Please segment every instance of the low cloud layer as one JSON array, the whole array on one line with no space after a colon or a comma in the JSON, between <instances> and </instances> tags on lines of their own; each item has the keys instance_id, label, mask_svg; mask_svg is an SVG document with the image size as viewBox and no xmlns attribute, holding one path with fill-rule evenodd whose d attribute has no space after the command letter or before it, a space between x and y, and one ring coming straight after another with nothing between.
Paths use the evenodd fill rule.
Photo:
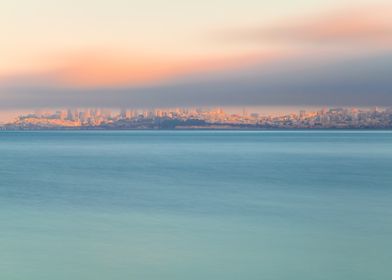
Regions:
<instances>
[{"instance_id":1,"label":"low cloud layer","mask_svg":"<svg viewBox=\"0 0 392 280\"><path fill-rule=\"evenodd\" d=\"M392 81L389 76L392 71L392 52L376 55L345 57L337 57L321 62L316 57L312 59L303 57L284 62L263 65L206 75L191 76L154 86L104 87L86 88L68 87L44 84L31 84L16 80L0 87L0 108L72 107L147 107L202 106L285 105L295 105L306 106L310 105L363 106L392 106Z\"/></svg>"}]
</instances>

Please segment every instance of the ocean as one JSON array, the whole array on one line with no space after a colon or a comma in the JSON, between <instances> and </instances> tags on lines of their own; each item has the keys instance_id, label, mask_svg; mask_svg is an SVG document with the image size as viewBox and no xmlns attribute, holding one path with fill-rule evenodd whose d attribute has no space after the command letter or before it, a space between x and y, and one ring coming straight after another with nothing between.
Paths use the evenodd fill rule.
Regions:
<instances>
[{"instance_id":1,"label":"ocean","mask_svg":"<svg viewBox=\"0 0 392 280\"><path fill-rule=\"evenodd\" d=\"M0 279L9 280L117 280L134 279L147 280L184 279L309 280L392 280L392 131L337 131L62 131L0 132Z\"/></svg>"}]
</instances>

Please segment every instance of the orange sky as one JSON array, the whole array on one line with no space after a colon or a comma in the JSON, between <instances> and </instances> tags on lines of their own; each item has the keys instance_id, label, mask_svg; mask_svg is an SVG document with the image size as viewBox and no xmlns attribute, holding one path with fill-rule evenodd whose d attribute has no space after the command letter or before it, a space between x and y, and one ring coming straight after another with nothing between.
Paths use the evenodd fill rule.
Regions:
<instances>
[{"instance_id":1,"label":"orange sky","mask_svg":"<svg viewBox=\"0 0 392 280\"><path fill-rule=\"evenodd\" d=\"M302 0L295 3L287 0L280 0L275 3L247 0L237 4L220 1L199 1L179 2L172 6L157 0L150 0L145 3L134 3L118 0L97 3L90 9L91 0L78 1L79 7L60 0L56 5L46 0L41 1L39 7L37 0L26 0L23 4L16 0L0 6L0 32L7 38L0 46L2 61L0 68L0 77L7 78L30 77L73 86L92 86L154 83L188 74L228 69L254 63L284 58L289 53L304 53L328 47L345 51L363 46L378 48L390 47L392 35L392 16L387 1L346 1ZM204 11L203 17L191 13Z\"/></svg>"},{"instance_id":2,"label":"orange sky","mask_svg":"<svg viewBox=\"0 0 392 280\"><path fill-rule=\"evenodd\" d=\"M105 86L140 85L148 83L155 83L192 74L211 72L251 65L256 62L267 62L282 56L284 54L276 53L252 54L221 57L206 57L174 58L142 55L114 54L109 54L96 52L95 54L87 53L68 56L63 66L60 66L56 76L59 82L68 85L87 87Z\"/></svg>"}]
</instances>

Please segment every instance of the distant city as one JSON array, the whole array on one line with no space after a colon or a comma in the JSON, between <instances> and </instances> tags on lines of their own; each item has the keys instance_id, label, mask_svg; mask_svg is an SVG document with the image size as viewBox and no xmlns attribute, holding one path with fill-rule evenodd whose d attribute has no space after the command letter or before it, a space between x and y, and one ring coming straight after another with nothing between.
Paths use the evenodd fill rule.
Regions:
<instances>
[{"instance_id":1,"label":"distant city","mask_svg":"<svg viewBox=\"0 0 392 280\"><path fill-rule=\"evenodd\" d=\"M1 130L24 130L47 129L81 129L85 130L92 129L110 130L155 129L392 129L392 108L381 109L376 107L364 109L352 108L326 108L315 111L308 111L302 110L296 113L277 115L262 115L258 113L249 113L245 108L241 114L227 113L222 108L206 109L195 108L191 109L183 108L143 110L125 109L112 111L108 109L65 109L50 111L43 110L17 117L14 121L0 126Z\"/></svg>"}]
</instances>

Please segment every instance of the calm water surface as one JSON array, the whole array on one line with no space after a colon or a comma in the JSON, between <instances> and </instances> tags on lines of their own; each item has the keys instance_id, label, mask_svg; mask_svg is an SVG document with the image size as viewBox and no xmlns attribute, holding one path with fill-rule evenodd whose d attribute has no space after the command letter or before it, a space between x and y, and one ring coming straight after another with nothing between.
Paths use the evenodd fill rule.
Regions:
<instances>
[{"instance_id":1,"label":"calm water surface","mask_svg":"<svg viewBox=\"0 0 392 280\"><path fill-rule=\"evenodd\" d=\"M134 279L151 280L202 279L333 280L387 280L392 279L392 132L342 131L284 132L192 132L188 131L82 132L0 132L0 279L13 280L69 280Z\"/></svg>"}]
</instances>

